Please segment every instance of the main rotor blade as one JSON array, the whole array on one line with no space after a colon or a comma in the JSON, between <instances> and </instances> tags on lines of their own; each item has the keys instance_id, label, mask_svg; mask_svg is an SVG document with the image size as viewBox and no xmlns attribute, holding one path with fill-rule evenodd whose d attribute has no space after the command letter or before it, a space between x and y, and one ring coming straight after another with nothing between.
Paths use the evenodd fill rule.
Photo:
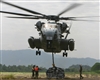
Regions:
<instances>
[{"instance_id":1,"label":"main rotor blade","mask_svg":"<svg viewBox=\"0 0 100 80\"><path fill-rule=\"evenodd\" d=\"M40 15L45 16L45 15L35 11L31 10L18 6L14 4L12 4L8 2L6 2L2 0L0 0L0 2L1 2L8 5L15 7L28 12L33 14L37 14Z\"/></svg>"},{"instance_id":2,"label":"main rotor blade","mask_svg":"<svg viewBox=\"0 0 100 80\"><path fill-rule=\"evenodd\" d=\"M71 5L67 8L58 14L58 16L62 15L63 13L68 12L68 11L77 7L81 5L82 4L73 4Z\"/></svg>"},{"instance_id":3,"label":"main rotor blade","mask_svg":"<svg viewBox=\"0 0 100 80\"><path fill-rule=\"evenodd\" d=\"M100 16L82 16L80 17L62 17L65 18L75 18L73 19L78 18L93 18L100 17Z\"/></svg>"},{"instance_id":4,"label":"main rotor blade","mask_svg":"<svg viewBox=\"0 0 100 80\"><path fill-rule=\"evenodd\" d=\"M94 20L82 19L76 19L79 17L62 17L58 19L62 20L66 20L79 21L89 21L100 22L99 20ZM82 18L81 16L80 18ZM84 17L83 16L83 18L84 18Z\"/></svg>"},{"instance_id":5,"label":"main rotor blade","mask_svg":"<svg viewBox=\"0 0 100 80\"><path fill-rule=\"evenodd\" d=\"M19 13L10 12L4 11L0 11L0 13L12 14L14 15L25 16L34 16L32 15Z\"/></svg>"},{"instance_id":6,"label":"main rotor blade","mask_svg":"<svg viewBox=\"0 0 100 80\"><path fill-rule=\"evenodd\" d=\"M7 18L12 18L23 19L41 19L42 17L41 18L37 17L17 17L7 16Z\"/></svg>"},{"instance_id":7,"label":"main rotor blade","mask_svg":"<svg viewBox=\"0 0 100 80\"><path fill-rule=\"evenodd\" d=\"M84 21L95 22L100 22L99 20L84 20L76 19L72 19L72 21Z\"/></svg>"},{"instance_id":8,"label":"main rotor blade","mask_svg":"<svg viewBox=\"0 0 100 80\"><path fill-rule=\"evenodd\" d=\"M76 19L70 19L68 20L77 21L84 21L95 22L100 22L99 20L88 20Z\"/></svg>"}]
</instances>

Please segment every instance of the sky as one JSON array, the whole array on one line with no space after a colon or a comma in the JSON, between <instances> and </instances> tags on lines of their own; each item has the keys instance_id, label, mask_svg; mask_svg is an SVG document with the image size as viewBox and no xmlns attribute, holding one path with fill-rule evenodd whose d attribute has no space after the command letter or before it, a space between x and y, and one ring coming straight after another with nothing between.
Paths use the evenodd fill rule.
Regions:
<instances>
[{"instance_id":1,"label":"sky","mask_svg":"<svg viewBox=\"0 0 100 80\"><path fill-rule=\"evenodd\" d=\"M46 22L46 20L30 20L18 19L14 19L6 18L6 16L13 16L9 14L0 14L0 50L14 50L27 49L31 49L29 48L28 39L31 35L32 36L35 38L38 38L39 36L37 31L35 28L35 23L38 21L42 21ZM53 14L54 15L58 14L67 7L74 3L78 3L82 4L82 5L70 11L65 13L61 16L69 17L73 17L88 16L99 16L99 6L100 8L99 1L97 0L70 0L66 1L62 0L47 0L49 1L43 0L9 0L5 0L17 5L33 10L41 13L49 15ZM72 23L71 34L67 36L69 37L67 38L73 38L75 41L75 50L73 51L68 51L68 57L83 58L89 57L97 59L100 59L99 44L100 46L99 40L100 36L99 35L99 22L91 22L77 21L73 21ZM22 10L9 6L4 4L0 4L0 6L1 10L6 11L17 12L24 13L28 14L29 13ZM99 17L95 18L88 18L89 20L93 19L94 20L99 20ZM65 22L69 24L69 22L67 21L63 21ZM61 55L63 54L58 54Z\"/></svg>"}]
</instances>

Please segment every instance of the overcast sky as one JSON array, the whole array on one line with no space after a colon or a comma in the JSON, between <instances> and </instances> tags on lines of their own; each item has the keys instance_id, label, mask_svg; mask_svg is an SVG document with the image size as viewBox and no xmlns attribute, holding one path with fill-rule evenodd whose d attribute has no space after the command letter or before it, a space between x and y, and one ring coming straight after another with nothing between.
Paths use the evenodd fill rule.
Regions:
<instances>
[{"instance_id":1,"label":"overcast sky","mask_svg":"<svg viewBox=\"0 0 100 80\"><path fill-rule=\"evenodd\" d=\"M0 14L0 45L1 43L0 49L3 50L13 50L28 49L29 46L27 41L30 36L37 38L39 37L38 33L34 26L37 21L40 21L38 20L31 20L15 19L11 19L4 17L7 16L13 16L9 14ZM49 15L53 14L54 15L58 14L67 7L71 4L74 3L78 3L82 4L82 5L62 15L62 16L71 17L88 16L99 16L99 8L100 6L98 0L78 0L68 0L70 1L58 0L60 1L54 0L56 1L52 0L48 1L44 0L27 0L29 1L21 0L4 0L6 1L10 1L10 2L23 7L39 12L45 14ZM70 57L75 57L82 58L89 57L93 58L98 59L100 58L99 45L99 22L92 22L74 21L72 25L71 32L71 34L67 37L69 38L73 38L75 41L75 48L76 50L72 52L68 51L69 54L67 55ZM18 12L23 13L29 13L16 8L4 4L0 4L1 6L0 5L1 10L6 11ZM89 21L90 19L97 20L100 18L90 18ZM47 21L45 20L39 20L42 21ZM68 23L67 21L64 22Z\"/></svg>"}]
</instances>

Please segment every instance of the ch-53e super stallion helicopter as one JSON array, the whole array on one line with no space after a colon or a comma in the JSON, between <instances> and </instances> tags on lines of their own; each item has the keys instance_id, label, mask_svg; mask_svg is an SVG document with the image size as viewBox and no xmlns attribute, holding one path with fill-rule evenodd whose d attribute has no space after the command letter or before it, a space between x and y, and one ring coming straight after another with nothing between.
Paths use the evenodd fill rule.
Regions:
<instances>
[{"instance_id":1,"label":"ch-53e super stallion helicopter","mask_svg":"<svg viewBox=\"0 0 100 80\"><path fill-rule=\"evenodd\" d=\"M0 11L0 13L5 13L19 16L21 17L11 17L11 16L7 18L11 18L26 19L46 19L49 21L46 23L40 21L39 20L36 24L37 31L39 31L40 38L36 39L34 37L30 37L28 40L28 42L30 46L32 49L36 48L38 49L36 52L36 55L39 55L37 54L41 55L41 51L38 50L41 49L44 49L45 52L51 52L58 53L62 51L60 50L64 50L63 54L63 58L65 55L67 58L67 53L66 51L68 50L73 51L74 49L74 43L75 43L74 39L67 39L67 37L70 32L71 25L69 26L64 22L60 23L62 22L58 22L61 20L65 20L69 21L67 20L76 21L88 21L86 20L79 20L76 18L84 18L82 17L59 17L66 12L68 12L68 11L73 9L81 5L79 4L73 4L71 5L67 8L61 12L57 15L47 15L31 10L24 8L8 2L6 2L2 0L0 0L0 2L4 3L4 4L18 8L27 12L32 13L32 15L28 14L19 13L11 12L4 11ZM66 35L64 38L63 33L66 33ZM34 14L36 15L33 15Z\"/></svg>"}]
</instances>

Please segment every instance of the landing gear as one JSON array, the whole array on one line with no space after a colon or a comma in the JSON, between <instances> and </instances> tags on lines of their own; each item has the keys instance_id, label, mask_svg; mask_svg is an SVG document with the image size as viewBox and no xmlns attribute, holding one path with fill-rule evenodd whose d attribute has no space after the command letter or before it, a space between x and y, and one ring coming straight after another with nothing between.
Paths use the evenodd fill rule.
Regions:
<instances>
[{"instance_id":1,"label":"landing gear","mask_svg":"<svg viewBox=\"0 0 100 80\"><path fill-rule=\"evenodd\" d=\"M36 55L41 55L41 51L39 51L39 48L37 52L36 50Z\"/></svg>"},{"instance_id":2,"label":"landing gear","mask_svg":"<svg viewBox=\"0 0 100 80\"><path fill-rule=\"evenodd\" d=\"M68 54L67 52L63 52L63 57L66 56L67 58Z\"/></svg>"}]
</instances>

